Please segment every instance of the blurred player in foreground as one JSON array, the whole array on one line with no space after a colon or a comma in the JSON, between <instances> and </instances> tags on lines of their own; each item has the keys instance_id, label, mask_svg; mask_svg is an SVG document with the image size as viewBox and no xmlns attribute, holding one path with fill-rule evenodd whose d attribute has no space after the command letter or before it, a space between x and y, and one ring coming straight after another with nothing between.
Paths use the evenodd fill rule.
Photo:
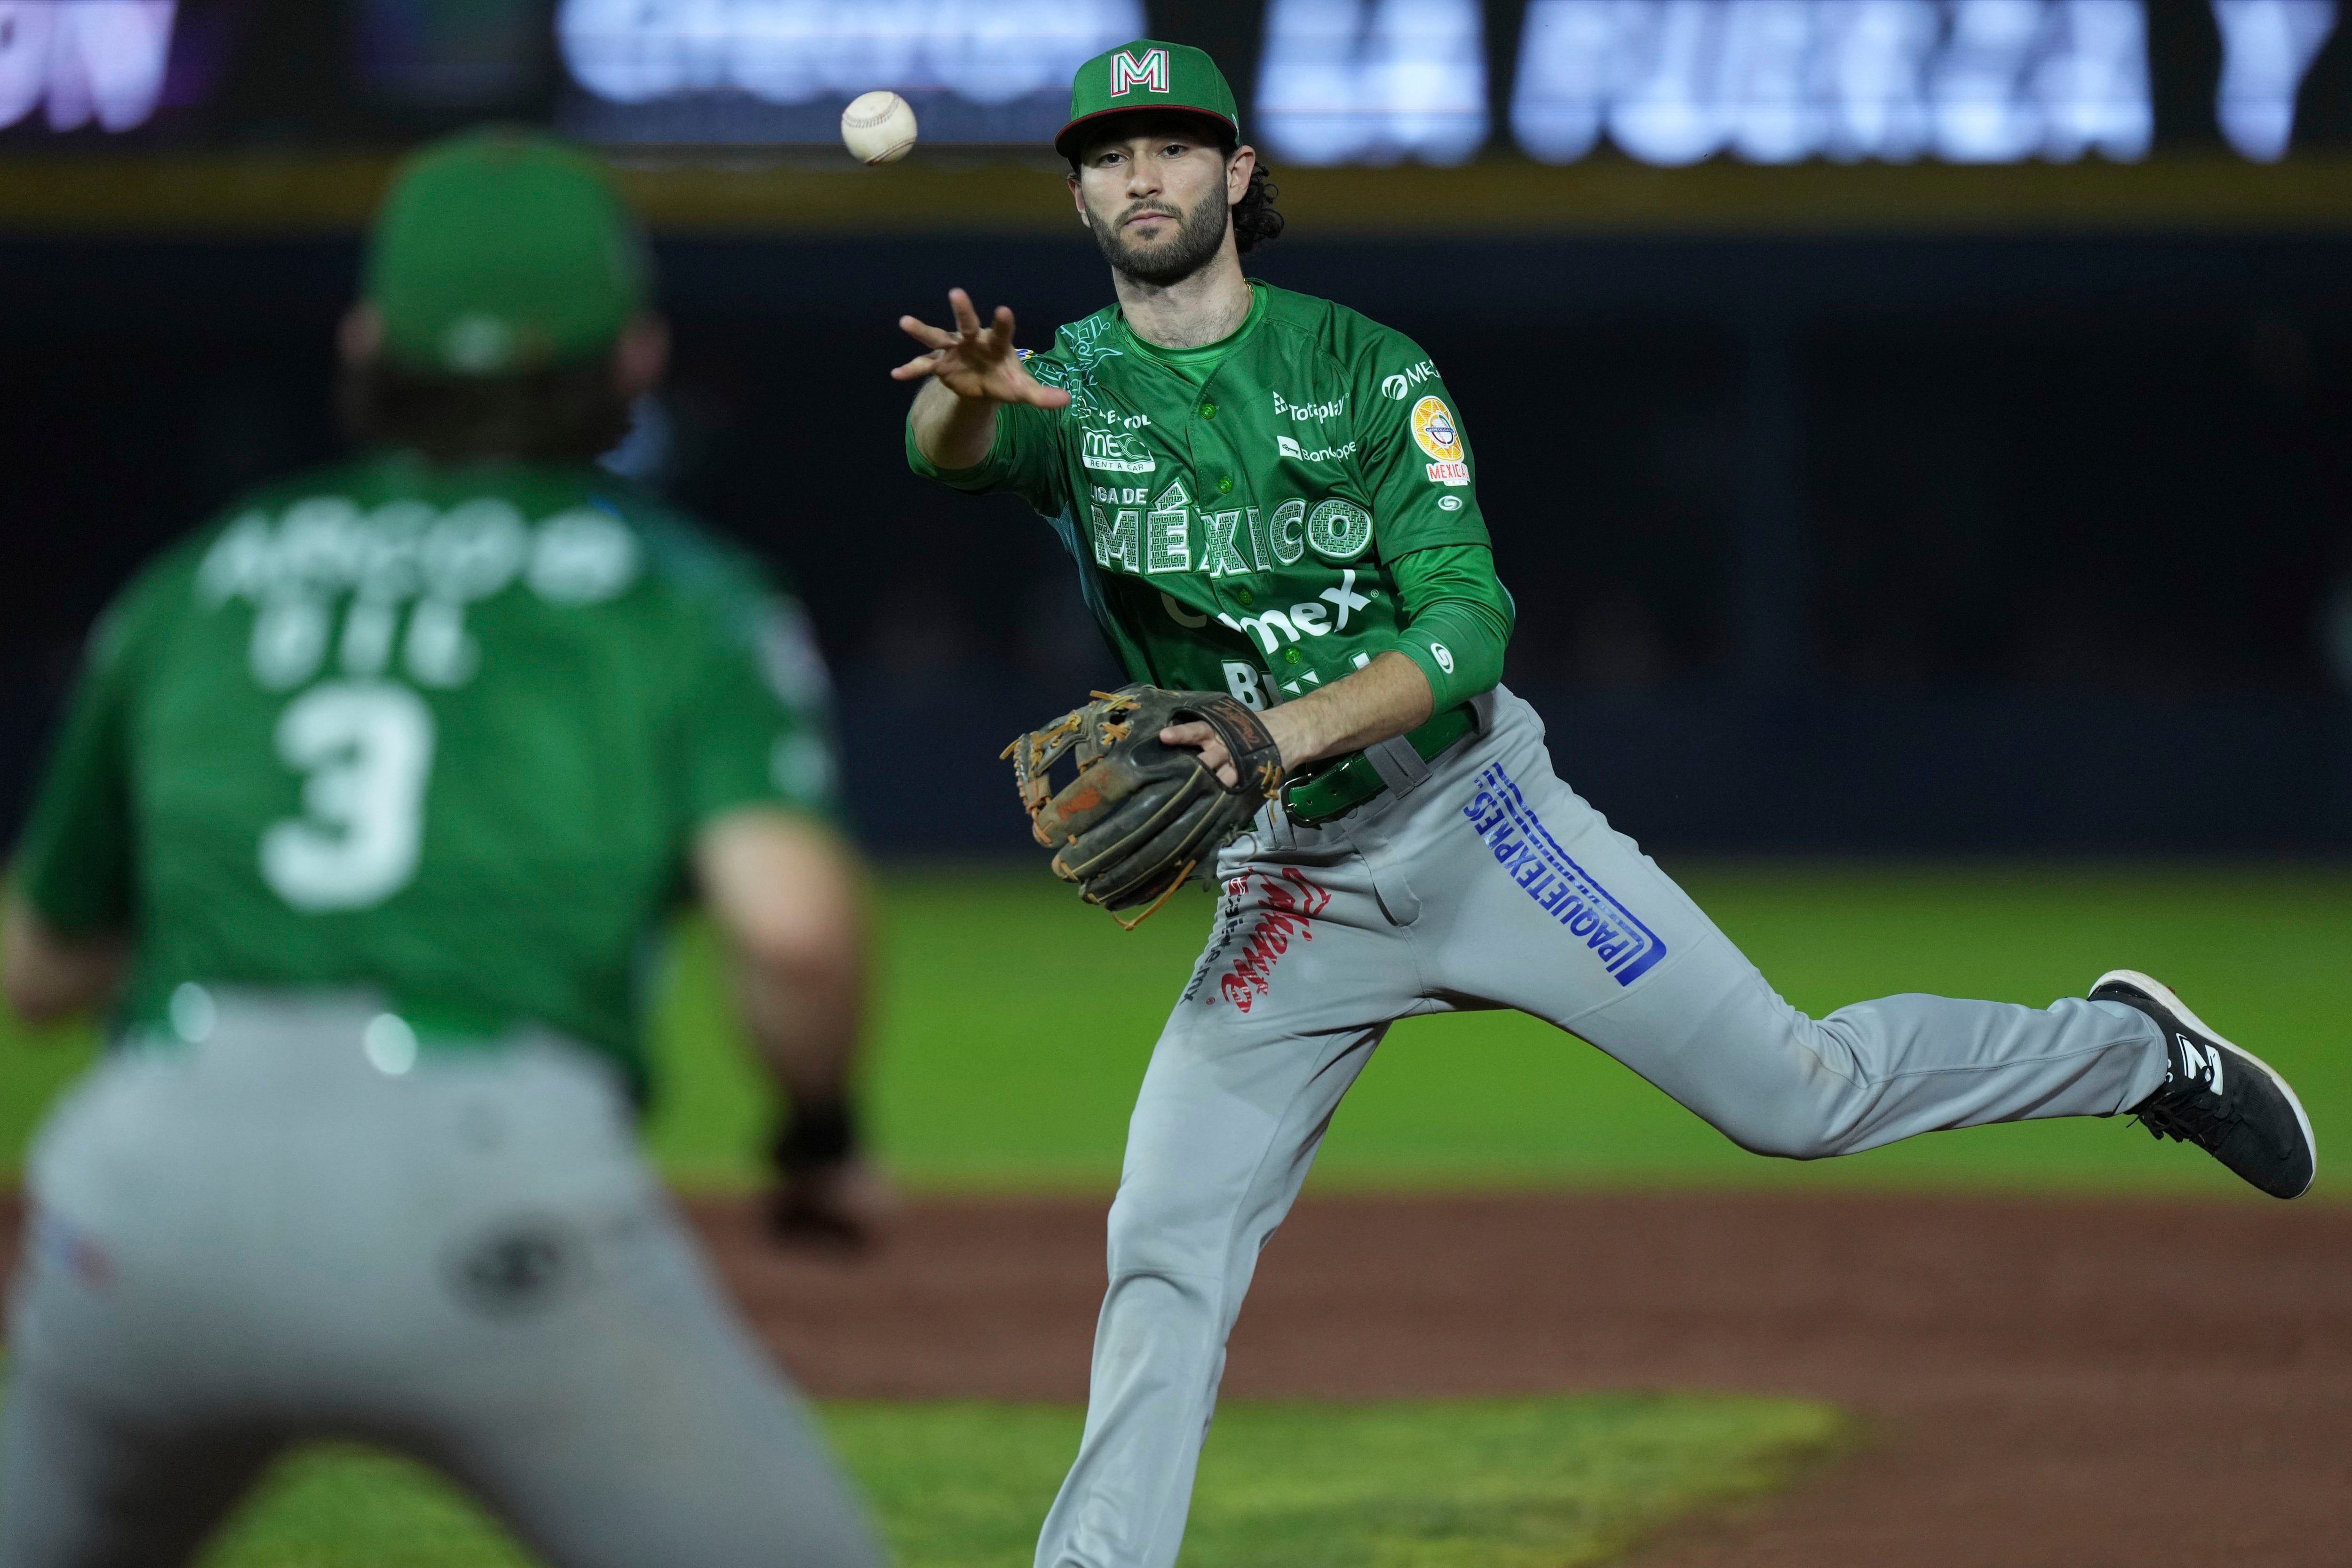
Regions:
<instances>
[{"instance_id":1,"label":"blurred player in foreground","mask_svg":"<svg viewBox=\"0 0 2352 1568\"><path fill-rule=\"evenodd\" d=\"M698 886L733 951L746 1022L803 1110L785 1150L804 1176L787 1209L826 1214L848 1142L845 1081L861 989L857 873L832 827L824 675L793 603L667 507L593 465L665 364L641 235L593 162L546 138L491 131L431 148L402 172L373 233L364 296L342 333L349 411L375 454L259 491L146 570L107 612L15 867L6 915L5 988L33 1019L112 998L112 1049L49 1119L32 1157L30 1235L14 1301L0 1480L0 1568L184 1563L281 1448L320 1436L373 1440L439 1466L564 1568L877 1563L867 1525L796 1397L725 1304L634 1145L632 1103L646 1088L636 1026L649 942L684 886Z\"/></svg>"},{"instance_id":2,"label":"blurred player in foreground","mask_svg":"<svg viewBox=\"0 0 2352 1568\"><path fill-rule=\"evenodd\" d=\"M1906 994L1811 1019L1787 1004L1674 883L1556 776L1536 713L1497 684L1516 609L1497 580L1469 451L1447 387L1418 345L1343 307L1245 278L1237 253L1280 230L1224 80L1202 51L1143 39L1082 66L1058 150L1079 214L1110 266L1118 304L1062 329L1049 352L1020 357L1006 310L984 326L959 290L953 330L902 320L927 351L895 372L922 382L907 433L913 466L962 490L1013 489L1055 524L1129 678L1255 709L1281 769L1242 778L1210 725L1175 723L1158 740L1195 750L1228 790L1284 789L1214 863L1223 895L1207 945L1160 1039L1135 1107L1109 1237L1110 1285L1098 1324L1083 1447L1042 1531L1038 1568L1164 1568L1175 1561L1229 1334L1263 1247L1293 1202L1330 1117L1392 1019L1460 1009L1517 1008L1607 1051L1748 1149L1802 1159L1861 1151L1929 1130L2039 1117L2135 1113L2154 1131L2196 1143L2264 1191L2294 1197L2314 1175L2311 1129L2283 1080L2211 1032L2156 980L2121 970L2045 1009ZM1158 816L1133 836L1156 844L1179 834Z\"/></svg>"}]
</instances>

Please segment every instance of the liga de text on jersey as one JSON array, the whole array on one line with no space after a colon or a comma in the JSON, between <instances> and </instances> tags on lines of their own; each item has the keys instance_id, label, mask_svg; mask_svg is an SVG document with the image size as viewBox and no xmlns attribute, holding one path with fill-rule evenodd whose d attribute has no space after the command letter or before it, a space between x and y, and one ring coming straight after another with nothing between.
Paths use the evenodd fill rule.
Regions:
<instances>
[{"instance_id":1,"label":"liga de text on jersey","mask_svg":"<svg viewBox=\"0 0 2352 1568\"><path fill-rule=\"evenodd\" d=\"M1116 306L1061 329L1050 350L1024 356L1032 376L1071 395L1065 410L1002 406L994 448L978 468L941 472L908 443L913 467L961 490L1013 489L1053 523L1079 565L1088 601L1131 677L1176 689L1227 690L1256 708L1300 695L1401 646L1402 612L1391 562L1419 549L1490 543L1474 491L1474 462L1449 395L1428 356L1404 336L1328 301L1254 282L1255 305L1238 342L1200 385L1135 340Z\"/></svg>"}]
</instances>

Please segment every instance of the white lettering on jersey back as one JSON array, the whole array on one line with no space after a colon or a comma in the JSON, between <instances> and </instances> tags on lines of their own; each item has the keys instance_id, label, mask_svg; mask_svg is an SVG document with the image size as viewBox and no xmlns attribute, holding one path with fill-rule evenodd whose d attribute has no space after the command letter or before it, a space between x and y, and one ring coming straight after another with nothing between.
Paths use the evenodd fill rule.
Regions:
<instances>
[{"instance_id":1,"label":"white lettering on jersey back","mask_svg":"<svg viewBox=\"0 0 2352 1568\"><path fill-rule=\"evenodd\" d=\"M278 754L288 766L306 775L301 795L303 816L275 821L261 836L258 860L263 879L290 906L307 913L362 909L383 903L408 883L417 870L423 838L423 804L435 747L434 716L421 696L394 682L335 682L319 685L290 703L274 732Z\"/></svg>"},{"instance_id":2,"label":"white lettering on jersey back","mask_svg":"<svg viewBox=\"0 0 2352 1568\"><path fill-rule=\"evenodd\" d=\"M212 609L236 599L256 606L247 664L256 683L269 690L292 690L318 674L331 643L344 674L363 678L380 675L397 654L411 676L430 686L460 685L478 668L478 650L465 625L466 606L500 594L519 581L548 603L583 607L618 597L642 575L643 549L633 529L601 509L579 507L530 526L509 502L481 497L443 512L415 499L396 500L365 512L345 497L321 496L297 499L274 519L258 510L241 517L215 539L196 574L196 598ZM336 604L352 595L340 641L331 636Z\"/></svg>"},{"instance_id":3,"label":"white lettering on jersey back","mask_svg":"<svg viewBox=\"0 0 2352 1568\"><path fill-rule=\"evenodd\" d=\"M581 507L551 517L538 526L524 578L532 591L546 601L562 604L593 604L614 598L636 580L643 556L635 534L619 520L593 507Z\"/></svg>"}]
</instances>

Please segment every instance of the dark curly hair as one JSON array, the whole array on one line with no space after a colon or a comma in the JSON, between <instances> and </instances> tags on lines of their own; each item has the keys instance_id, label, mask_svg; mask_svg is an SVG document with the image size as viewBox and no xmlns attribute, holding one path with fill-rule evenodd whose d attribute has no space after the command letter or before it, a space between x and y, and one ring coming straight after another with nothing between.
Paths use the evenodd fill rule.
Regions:
<instances>
[{"instance_id":1,"label":"dark curly hair","mask_svg":"<svg viewBox=\"0 0 2352 1568\"><path fill-rule=\"evenodd\" d=\"M1260 244L1279 238L1286 225L1285 216L1275 205L1280 188L1270 180L1270 171L1262 163L1255 167L1243 197L1230 209L1237 252L1245 254ZM1224 153L1229 161L1235 148L1226 147Z\"/></svg>"},{"instance_id":2,"label":"dark curly hair","mask_svg":"<svg viewBox=\"0 0 2352 1568\"><path fill-rule=\"evenodd\" d=\"M339 413L346 434L362 443L411 448L439 463L461 463L500 458L531 461L587 461L608 450L628 433L633 411L617 388L610 354L598 355L507 376L465 377L412 370L378 359L341 368L338 387Z\"/></svg>"}]
</instances>

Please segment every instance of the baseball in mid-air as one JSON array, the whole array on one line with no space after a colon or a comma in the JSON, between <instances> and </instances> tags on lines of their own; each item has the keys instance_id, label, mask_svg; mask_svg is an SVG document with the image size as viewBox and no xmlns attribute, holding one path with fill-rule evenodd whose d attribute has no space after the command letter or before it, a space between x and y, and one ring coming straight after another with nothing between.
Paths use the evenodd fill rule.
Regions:
<instances>
[{"instance_id":1,"label":"baseball in mid-air","mask_svg":"<svg viewBox=\"0 0 2352 1568\"><path fill-rule=\"evenodd\" d=\"M897 92L882 89L864 93L847 104L841 118L841 138L851 155L868 165L887 163L903 157L915 144L918 133L917 120L911 107Z\"/></svg>"}]
</instances>

